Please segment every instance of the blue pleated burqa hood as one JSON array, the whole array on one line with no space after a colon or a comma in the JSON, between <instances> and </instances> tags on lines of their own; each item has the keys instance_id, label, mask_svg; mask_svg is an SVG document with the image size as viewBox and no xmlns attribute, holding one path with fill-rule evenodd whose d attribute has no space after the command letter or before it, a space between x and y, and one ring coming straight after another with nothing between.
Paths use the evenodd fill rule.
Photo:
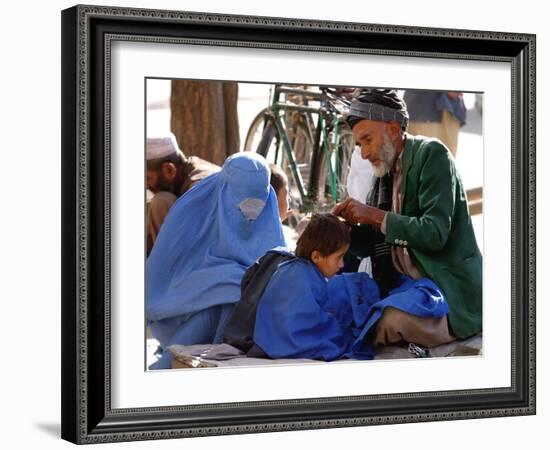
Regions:
<instances>
[{"instance_id":1,"label":"blue pleated burqa hood","mask_svg":"<svg viewBox=\"0 0 550 450\"><path fill-rule=\"evenodd\" d=\"M275 192L269 184L270 172L265 159L257 154L247 152L233 155L226 160L221 171L206 178L178 199L167 216L147 262L146 289L147 320L154 321L186 315L217 305L234 303L239 300L241 279L247 267L271 248L285 245L282 228L279 217Z\"/></svg>"}]
</instances>

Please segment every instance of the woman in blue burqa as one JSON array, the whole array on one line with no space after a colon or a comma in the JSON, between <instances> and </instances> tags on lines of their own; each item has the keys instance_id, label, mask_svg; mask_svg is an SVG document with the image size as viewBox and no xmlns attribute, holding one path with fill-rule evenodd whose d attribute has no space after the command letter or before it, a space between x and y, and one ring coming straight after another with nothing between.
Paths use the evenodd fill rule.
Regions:
<instances>
[{"instance_id":1,"label":"woman in blue burqa","mask_svg":"<svg viewBox=\"0 0 550 450\"><path fill-rule=\"evenodd\" d=\"M221 171L206 178L178 199L171 209L163 225L147 262L146 284L146 317L152 335L159 341L162 352L160 359L152 365L151 369L170 369L172 359L167 347L174 344L189 345L201 343L219 343L222 339L224 326L240 296L240 285L242 277L248 266L270 249L285 245L275 192L270 185L270 172L265 159L257 154L247 152L233 155L226 160Z\"/></svg>"}]
</instances>

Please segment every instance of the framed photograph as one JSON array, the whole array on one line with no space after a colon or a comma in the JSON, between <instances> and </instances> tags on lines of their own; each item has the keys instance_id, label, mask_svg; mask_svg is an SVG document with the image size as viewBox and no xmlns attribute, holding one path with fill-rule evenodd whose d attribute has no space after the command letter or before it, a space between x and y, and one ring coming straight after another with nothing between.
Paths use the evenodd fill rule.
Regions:
<instances>
[{"instance_id":1,"label":"framed photograph","mask_svg":"<svg viewBox=\"0 0 550 450\"><path fill-rule=\"evenodd\" d=\"M75 5L62 14L62 438L78 444L495 417L535 414L535 35L353 23ZM259 221L270 205L276 213L277 240L265 221L259 246L234 274L234 266L225 264L206 279L231 279L238 292L246 268L272 246L298 239L313 223L309 213L335 211L350 223L356 220L341 204L349 195L364 200L365 175L351 157L370 160L374 169L380 164L350 116L371 122L373 112L361 103L374 94L396 103L388 120L386 106L375 107L375 122L384 122L410 145L416 135L436 136L435 149L448 147L451 171L461 174L453 190L457 202L463 204L474 247L476 240L482 268L462 274L464 286L479 282L480 302L475 328L459 328L447 286L442 296L451 304L448 323L453 343L397 346L388 338L383 351L339 345L335 354L329 330L316 335L316 352L281 349L272 330L259 337L260 309L255 317L254 347L262 354L245 352L223 331L193 340L168 339L164 319L178 324L170 335L181 335L180 325L198 314L194 309L167 316L150 307L156 294L155 264L170 266L171 253L160 253L170 223L204 229L211 227L225 201L206 195L206 189L230 178L232 160L267 168L270 162L282 169L289 204L277 202L278 187L272 182L260 207L248 196L237 206L250 222ZM459 103L467 119L458 115L458 146L427 129L413 131L415 95L423 102L432 97L447 105ZM163 163L167 150L184 156L187 166L201 158L203 171L184 188L167 183L170 166ZM150 199L161 191L172 191L172 205L161 230L150 232ZM198 299L213 298L203 277L198 282L182 273L183 295L196 291ZM410 275L406 238L396 238L392 253ZM388 236L397 224L399 211L390 210L382 226ZM211 235L182 231L186 242L211 243ZM334 285L333 271L311 256L311 263ZM230 233L218 258L225 258L236 246ZM356 257L360 272L373 273L367 260ZM192 213L188 219L172 218L184 205ZM412 262L428 272L411 244ZM196 257L177 253L179 266ZM361 344L378 339L352 333ZM232 312L221 309L216 314L230 321ZM349 309L357 326L360 307ZM192 330L205 336L204 321ZM430 237L426 254L437 252ZM295 211L291 218L279 213L287 208ZM467 235L461 230L462 247L467 246ZM443 194L434 204L442 208ZM276 314L267 310L268 323ZM193 133L204 139L197 145ZM465 303L474 294L464 292Z\"/></svg>"}]
</instances>

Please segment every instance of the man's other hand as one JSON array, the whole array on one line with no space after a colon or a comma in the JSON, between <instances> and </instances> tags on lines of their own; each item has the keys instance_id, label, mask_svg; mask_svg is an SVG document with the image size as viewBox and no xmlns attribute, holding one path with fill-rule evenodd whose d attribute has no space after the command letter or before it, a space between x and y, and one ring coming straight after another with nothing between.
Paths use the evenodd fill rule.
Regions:
<instances>
[{"instance_id":1,"label":"man's other hand","mask_svg":"<svg viewBox=\"0 0 550 450\"><path fill-rule=\"evenodd\" d=\"M343 217L350 225L365 224L371 224L380 226L385 216L386 212L376 208L368 206L352 198L348 198L340 203L336 204L332 211L332 214Z\"/></svg>"}]
</instances>

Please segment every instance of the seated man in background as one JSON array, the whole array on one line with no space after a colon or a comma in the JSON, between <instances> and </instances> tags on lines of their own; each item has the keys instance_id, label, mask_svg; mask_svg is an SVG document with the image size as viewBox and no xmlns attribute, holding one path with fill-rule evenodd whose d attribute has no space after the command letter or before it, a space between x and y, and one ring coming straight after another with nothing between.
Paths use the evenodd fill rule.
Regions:
<instances>
[{"instance_id":1,"label":"seated man in background","mask_svg":"<svg viewBox=\"0 0 550 450\"><path fill-rule=\"evenodd\" d=\"M157 137L151 137L147 139L147 187L154 195L147 205L147 220L146 224L147 234L147 255L149 255L163 222L171 207L179 197L204 178L220 170L219 166L194 156L186 157L179 148L175 136L171 133L165 136Z\"/></svg>"}]
</instances>

